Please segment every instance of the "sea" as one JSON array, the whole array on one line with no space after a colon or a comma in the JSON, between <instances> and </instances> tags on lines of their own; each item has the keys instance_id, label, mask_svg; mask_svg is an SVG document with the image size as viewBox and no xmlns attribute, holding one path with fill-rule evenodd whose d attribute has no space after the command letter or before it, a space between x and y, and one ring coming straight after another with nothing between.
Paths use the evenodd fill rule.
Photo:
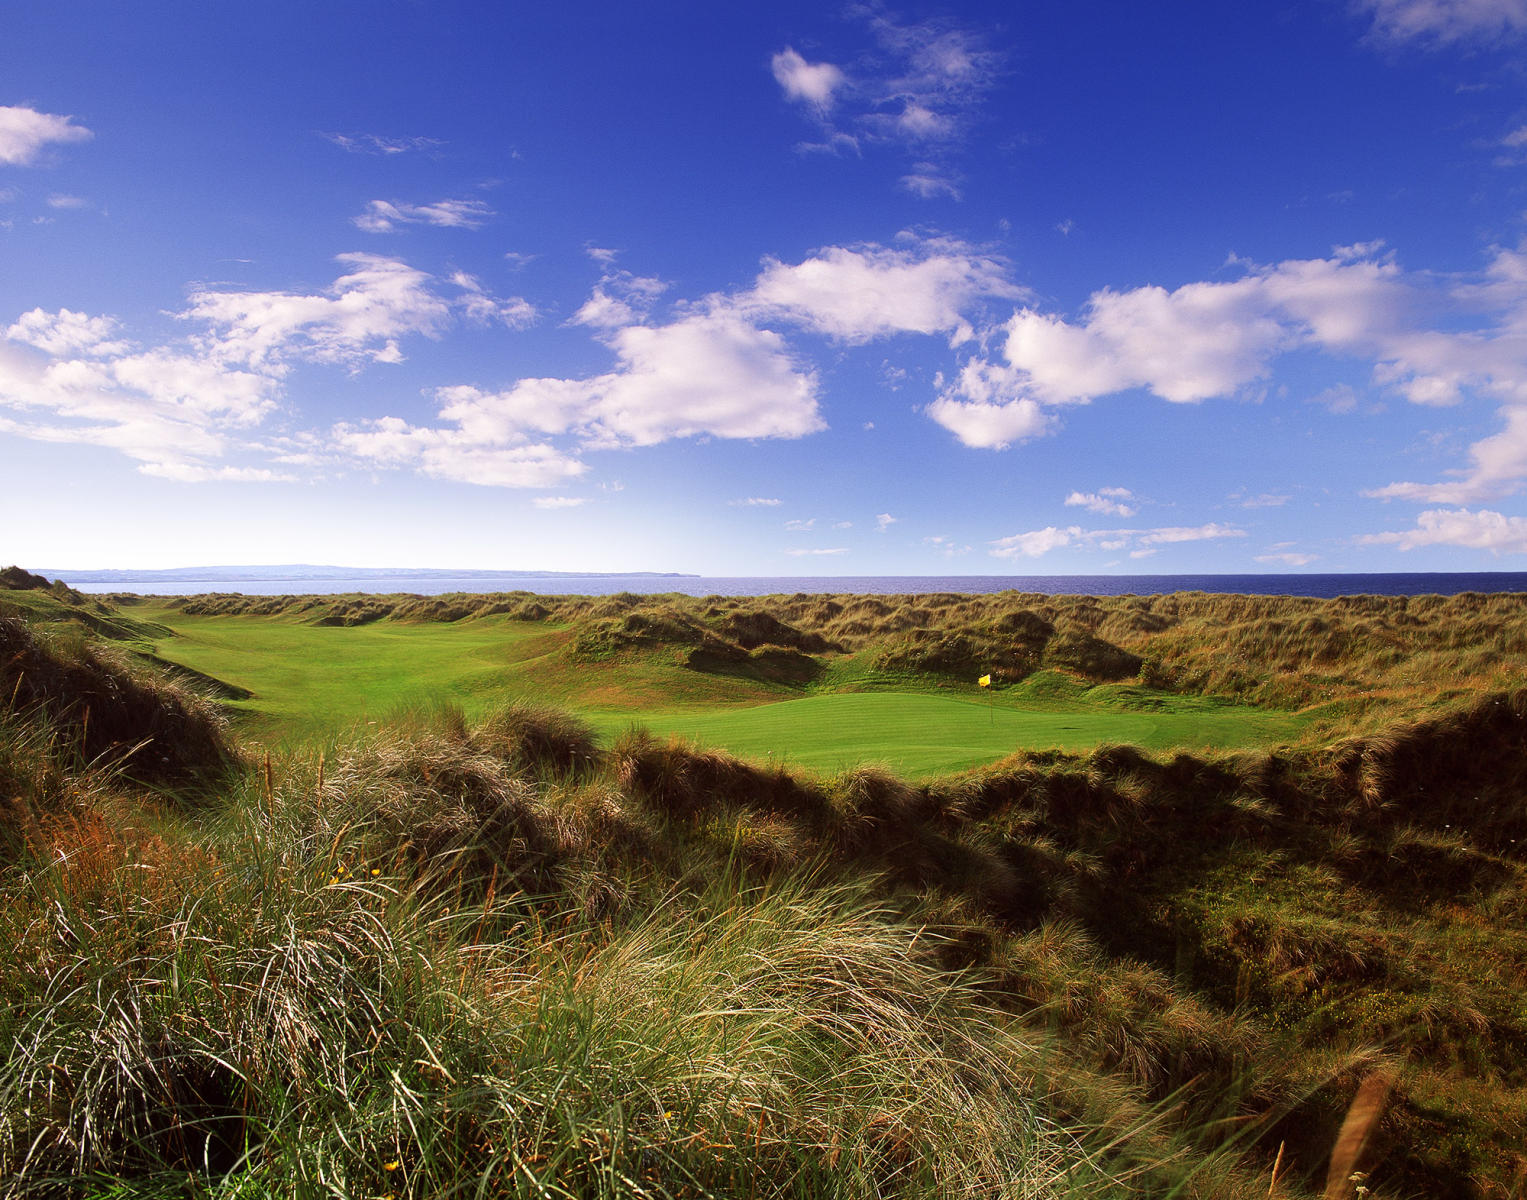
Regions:
<instances>
[{"instance_id":1,"label":"sea","mask_svg":"<svg viewBox=\"0 0 1527 1200\"><path fill-rule=\"evenodd\" d=\"M418 594L530 592L544 595L677 594L724 597L805 594L987 594L1005 591L1106 596L1195 592L1316 597L1527 592L1527 572L1415 573L1329 573L1121 575L778 576L711 576L664 574L588 574L407 571L322 572L312 567L287 573L272 568L273 574L217 569L165 572L41 572L90 594L190 595L210 593L264 595Z\"/></svg>"}]
</instances>

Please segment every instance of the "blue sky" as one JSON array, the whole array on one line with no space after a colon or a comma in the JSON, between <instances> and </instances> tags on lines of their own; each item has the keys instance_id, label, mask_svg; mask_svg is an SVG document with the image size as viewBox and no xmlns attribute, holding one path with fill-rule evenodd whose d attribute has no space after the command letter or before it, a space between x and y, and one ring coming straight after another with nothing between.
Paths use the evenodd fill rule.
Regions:
<instances>
[{"instance_id":1,"label":"blue sky","mask_svg":"<svg viewBox=\"0 0 1527 1200\"><path fill-rule=\"evenodd\" d=\"M311 3L122 5L65 1L10 11L0 57L0 560L56 567L158 567L235 562L764 574L1001 574L1522 569L1527 557L1527 0L1336 0L1281 4L681 4Z\"/></svg>"}]
</instances>

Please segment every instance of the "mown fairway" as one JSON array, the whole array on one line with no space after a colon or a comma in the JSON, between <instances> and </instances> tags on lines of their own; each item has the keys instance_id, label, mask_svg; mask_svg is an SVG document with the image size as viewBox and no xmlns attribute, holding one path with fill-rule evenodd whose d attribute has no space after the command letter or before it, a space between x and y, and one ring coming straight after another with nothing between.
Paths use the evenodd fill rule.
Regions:
<instances>
[{"instance_id":1,"label":"mown fairway","mask_svg":"<svg viewBox=\"0 0 1527 1200\"><path fill-rule=\"evenodd\" d=\"M919 694L871 693L819 695L746 709L711 713L641 714L639 721L655 732L673 734L747 758L765 758L794 767L832 771L866 762L882 762L903 777L924 778L980 766L1021 748L1083 750L1106 744L1131 744L1149 749L1259 746L1293 736L1294 723L1289 716L1236 706L1197 712L1041 711ZM609 733L631 721L602 713L592 720L599 731Z\"/></svg>"},{"instance_id":2,"label":"mown fairway","mask_svg":"<svg viewBox=\"0 0 1527 1200\"><path fill-rule=\"evenodd\" d=\"M909 777L926 777L981 765L1021 749L1082 749L1123 742L1151 749L1257 746L1295 737L1299 722L1288 714L1176 697L1159 698L1145 711L1121 706L1109 690L1068 689L1064 699L1033 686L955 697L896 691L806 694L685 669L664 658L614 664L571 664L559 652L564 638L543 625L494 618L452 623L377 622L355 627L321 626L286 617L201 617L147 607L140 614L170 625L180 636L157 642L159 655L253 693L232 706L246 715L247 733L278 742L324 739L362 722L381 720L407 709L451 702L473 717L502 702L527 699L548 702L583 714L607 740L632 723L746 756L825 772L873 761Z\"/></svg>"}]
</instances>

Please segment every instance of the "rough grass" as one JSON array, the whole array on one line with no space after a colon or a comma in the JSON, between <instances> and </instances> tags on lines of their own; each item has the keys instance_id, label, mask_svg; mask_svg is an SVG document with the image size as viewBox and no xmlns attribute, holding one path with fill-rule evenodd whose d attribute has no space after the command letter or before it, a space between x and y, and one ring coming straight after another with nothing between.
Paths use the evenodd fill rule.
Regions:
<instances>
[{"instance_id":1,"label":"rough grass","mask_svg":"<svg viewBox=\"0 0 1527 1200\"><path fill-rule=\"evenodd\" d=\"M1201 1154L1167 1172L1048 1114L1052 1049L940 964L940 933L904 923L869 886L801 872L753 883L714 848L709 871L675 877L655 858L607 836L615 794L555 763L531 773L488 751L504 737L491 727L398 734L342 750L326 768L256 767L227 811L196 824L153 822L108 803L112 777L86 773L65 783L69 805L39 776L32 799L43 814L0 892L0 926L20 952L0 963L0 1172L6 1196L135 1195L840 1196L1041 1196L1134 1194L1134 1176L1235 1179L1234 1166ZM525 869L533 861L565 869L624 851L631 889L622 903L589 907L589 898ZM577 744L565 724L536 739L543 745ZM8 730L33 722L12 712Z\"/></svg>"},{"instance_id":2,"label":"rough grass","mask_svg":"<svg viewBox=\"0 0 1527 1200\"><path fill-rule=\"evenodd\" d=\"M131 676L148 711L164 707L155 680L80 643L28 634L43 692L0 708L0 933L14 949L0 964L0 1195L881 1195L1356 1196L1508 1196L1520 1191L1526 1140L1527 692L1495 692L1326 745L1187 754L1122 747L1020 754L982 770L920 782L875 766L812 775L633 730L603 751L576 717L525 706L476 715L444 703L338 739L236 761L189 806L173 781L200 761L194 736L158 742L172 772L157 782L123 768L125 743L85 747L75 682ZM1040 669L1011 688L1053 711L1085 693L1119 711L1153 712L1161 692ZM852 619L900 619L891 603Z\"/></svg>"}]
</instances>

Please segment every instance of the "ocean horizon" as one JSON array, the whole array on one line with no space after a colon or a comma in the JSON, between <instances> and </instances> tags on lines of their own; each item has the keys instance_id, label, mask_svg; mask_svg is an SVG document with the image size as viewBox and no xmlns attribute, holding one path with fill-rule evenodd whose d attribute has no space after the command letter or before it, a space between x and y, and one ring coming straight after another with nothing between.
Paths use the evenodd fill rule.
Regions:
<instances>
[{"instance_id":1,"label":"ocean horizon","mask_svg":"<svg viewBox=\"0 0 1527 1200\"><path fill-rule=\"evenodd\" d=\"M236 576L231 570L207 568L205 578L186 572L40 572L88 594L189 595L207 594L280 595L423 594L528 592L541 595L680 594L692 596L751 596L804 594L987 594L1006 591L1061 595L1156 595L1177 592L1318 597L1527 592L1527 572L1331 573L1109 575L755 576L707 576L651 573L619 574L498 573L482 571L347 571Z\"/></svg>"}]
</instances>

